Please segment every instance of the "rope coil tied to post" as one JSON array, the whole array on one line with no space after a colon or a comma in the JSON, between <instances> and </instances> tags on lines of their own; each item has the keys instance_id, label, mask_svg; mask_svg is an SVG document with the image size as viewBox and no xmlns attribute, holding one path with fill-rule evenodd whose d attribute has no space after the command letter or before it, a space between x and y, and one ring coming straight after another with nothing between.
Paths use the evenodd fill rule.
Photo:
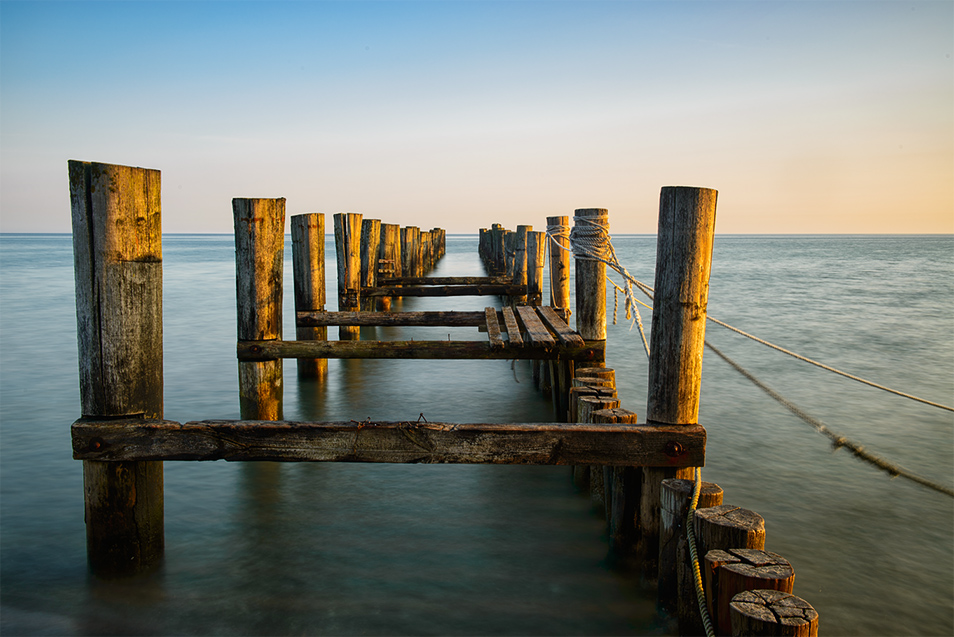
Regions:
<instances>
[{"instance_id":1,"label":"rope coil tied to post","mask_svg":"<svg viewBox=\"0 0 954 637\"><path fill-rule=\"evenodd\" d=\"M576 258L602 262L622 276L625 287L621 287L607 277L608 281L613 284L617 292L624 291L626 317L632 321L630 329L633 325L637 325L648 358L650 352L649 345L641 319L632 285L636 280L619 261L611 241L605 215L597 218L574 216L575 226L571 229L561 225L548 225L546 234L553 241L547 241L567 250L558 239L569 237L570 243L569 250ZM614 324L616 314L614 310Z\"/></svg>"}]
</instances>

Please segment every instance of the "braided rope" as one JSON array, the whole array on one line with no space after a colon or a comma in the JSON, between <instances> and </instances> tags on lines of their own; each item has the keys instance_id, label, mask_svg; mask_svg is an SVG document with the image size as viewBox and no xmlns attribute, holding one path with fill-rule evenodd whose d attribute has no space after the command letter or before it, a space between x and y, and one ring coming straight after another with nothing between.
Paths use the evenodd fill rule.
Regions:
<instances>
[{"instance_id":1,"label":"braided rope","mask_svg":"<svg viewBox=\"0 0 954 637\"><path fill-rule=\"evenodd\" d=\"M687 542L689 548L698 607L707 637L715 637L715 632L707 609L696 543L694 527L694 513L697 507L701 489L701 468L695 467L694 472L695 478L693 492L686 519Z\"/></svg>"},{"instance_id":2,"label":"braided rope","mask_svg":"<svg viewBox=\"0 0 954 637\"><path fill-rule=\"evenodd\" d=\"M798 359L834 373L878 389L931 406L950 411L954 411L954 407L931 401L887 387L837 369L794 352L755 336L712 317L707 315L708 320L759 343ZM641 282L634 280L634 284L651 300L653 300L653 289Z\"/></svg>"},{"instance_id":3,"label":"braided rope","mask_svg":"<svg viewBox=\"0 0 954 637\"><path fill-rule=\"evenodd\" d=\"M835 450L844 447L857 457L888 473L892 478L900 476L954 498L954 490L916 475L899 466L866 451L864 447L853 442L843 436L831 431L826 425L808 414L760 381L753 375L708 342L706 346L741 374L799 418L813 427L820 433L831 439Z\"/></svg>"},{"instance_id":4,"label":"braided rope","mask_svg":"<svg viewBox=\"0 0 954 637\"><path fill-rule=\"evenodd\" d=\"M650 354L650 349L631 283L636 281L619 261L609 236L607 224L588 218L574 217L575 226L568 232L571 246L569 250L578 259L602 262L623 277L625 287L621 287L607 277L608 281L615 286L618 291L624 292L626 317L631 320L630 330L634 325L638 327L647 358ZM547 235L554 239L567 236L566 226L547 226ZM568 249L558 242L561 249ZM617 320L614 312L614 325Z\"/></svg>"}]
</instances>

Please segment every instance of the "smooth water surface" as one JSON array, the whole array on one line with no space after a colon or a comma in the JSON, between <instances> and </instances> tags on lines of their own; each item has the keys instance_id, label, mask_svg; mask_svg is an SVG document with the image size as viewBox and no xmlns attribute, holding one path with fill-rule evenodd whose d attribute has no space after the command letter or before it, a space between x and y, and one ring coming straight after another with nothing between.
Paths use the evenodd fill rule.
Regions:
<instances>
[{"instance_id":1,"label":"smooth water surface","mask_svg":"<svg viewBox=\"0 0 954 637\"><path fill-rule=\"evenodd\" d=\"M81 463L70 458L69 425L79 414L71 238L64 235L2 235L0 243L0 624L3 634L663 634L651 600L633 577L608 566L603 524L586 498L573 490L566 467L228 463L165 462L166 558L159 572L120 583L89 578L85 562ZM788 558L796 569L796 592L819 610L823 634L954 634L954 506L952 498L884 474L839 450L717 358L706 353L700 420L709 433L705 478L725 488L726 502L755 510L766 518L767 548ZM939 402L954 403L954 240L950 237L716 237L708 314L785 347L880 383ZM293 360L285 362L286 419L361 420L531 421L552 419L549 404L532 388L528 366L501 361L330 361L327 382L298 381ZM178 421L238 417L234 261L232 236L164 236L165 417ZM948 486L954 483L954 414L905 400L824 372L710 324L710 341L826 425L906 468ZM623 406L644 415L647 368L641 342L620 313L619 324L609 327L608 364L616 369ZM652 285L655 237L614 237L619 258L636 277ZM474 236L452 236L435 275L482 274ZM384 338L483 338L475 330L377 329L363 335ZM464 297L451 300L404 299L402 309L480 309L491 300ZM293 334L290 263L286 262L286 338ZM328 241L328 299L335 299L333 241Z\"/></svg>"}]
</instances>

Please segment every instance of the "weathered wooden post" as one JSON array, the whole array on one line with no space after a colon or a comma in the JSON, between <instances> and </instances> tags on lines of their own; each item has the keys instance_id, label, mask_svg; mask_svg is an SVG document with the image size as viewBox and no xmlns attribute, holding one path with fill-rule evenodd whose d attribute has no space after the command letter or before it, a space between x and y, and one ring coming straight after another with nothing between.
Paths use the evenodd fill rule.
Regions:
<instances>
[{"instance_id":1,"label":"weathered wooden post","mask_svg":"<svg viewBox=\"0 0 954 637\"><path fill-rule=\"evenodd\" d=\"M381 223L381 236L379 253L380 267L379 272L386 273L386 277L397 277L402 276L400 225ZM391 297L379 297L379 309L383 311L389 311L391 307Z\"/></svg>"},{"instance_id":2,"label":"weathered wooden post","mask_svg":"<svg viewBox=\"0 0 954 637\"><path fill-rule=\"evenodd\" d=\"M493 224L491 231L492 235L491 240L491 245L492 265L491 274L497 276L505 274L507 269L506 246L506 231L501 224Z\"/></svg>"},{"instance_id":3,"label":"weathered wooden post","mask_svg":"<svg viewBox=\"0 0 954 637\"><path fill-rule=\"evenodd\" d=\"M659 606L669 612L674 612L677 607L677 597L679 586L678 575L679 569L677 563L679 543L686 538L685 523L695 484L693 480L666 479L661 484L659 559L658 565L657 598ZM716 483L702 482L700 486L700 494L696 509L722 505L723 491Z\"/></svg>"},{"instance_id":4,"label":"weathered wooden post","mask_svg":"<svg viewBox=\"0 0 954 637\"><path fill-rule=\"evenodd\" d=\"M815 609L806 601L784 591L770 590L751 590L737 594L730 603L732 635L743 637L817 637L819 616Z\"/></svg>"},{"instance_id":5,"label":"weathered wooden post","mask_svg":"<svg viewBox=\"0 0 954 637\"><path fill-rule=\"evenodd\" d=\"M678 425L697 424L709 280L715 222L717 191L708 189L685 187L664 187L661 192L658 225L656 269L646 423ZM692 479L694 468L679 469L643 467L639 515L640 536L636 551L649 578L656 579L659 552L660 484L666 478Z\"/></svg>"},{"instance_id":6,"label":"weathered wooden post","mask_svg":"<svg viewBox=\"0 0 954 637\"><path fill-rule=\"evenodd\" d=\"M433 267L433 240L430 231L421 231L421 246L422 276L426 275Z\"/></svg>"},{"instance_id":7,"label":"weathered wooden post","mask_svg":"<svg viewBox=\"0 0 954 637\"><path fill-rule=\"evenodd\" d=\"M282 325L285 207L285 199L256 199L234 198L232 202L236 251L237 329L238 340L282 340ZM283 416L283 368L281 359L263 361L239 361L239 385L241 418L257 420L281 420Z\"/></svg>"},{"instance_id":8,"label":"weathered wooden post","mask_svg":"<svg viewBox=\"0 0 954 637\"><path fill-rule=\"evenodd\" d=\"M741 549L763 550L765 543L765 530L764 519L755 512L732 505L721 504L696 510L694 514L694 529L697 542L697 554L702 564L709 551L718 550ZM677 550L677 578L679 587L677 604L680 632L684 634L696 634L703 629L693 582L694 576L689 569L688 545L681 541Z\"/></svg>"},{"instance_id":9,"label":"weathered wooden post","mask_svg":"<svg viewBox=\"0 0 954 637\"><path fill-rule=\"evenodd\" d=\"M536 306L542 305L543 283L545 259L546 235L542 232L529 232L527 239L527 270L528 304Z\"/></svg>"},{"instance_id":10,"label":"weathered wooden post","mask_svg":"<svg viewBox=\"0 0 954 637\"><path fill-rule=\"evenodd\" d=\"M360 283L361 287L373 287L377 286L378 270L378 257L380 249L381 221L374 219L364 219L362 225L360 256L361 266ZM375 308L376 302L374 297L363 297L360 302L363 310L372 312Z\"/></svg>"},{"instance_id":11,"label":"weathered wooden post","mask_svg":"<svg viewBox=\"0 0 954 637\"><path fill-rule=\"evenodd\" d=\"M608 491L606 513L609 541L611 549L616 556L624 555L632 546L635 541L634 530L638 504L639 486L642 475L638 467L615 466L604 472L604 488ZM594 423L637 424L637 413L620 408L595 411L591 417Z\"/></svg>"},{"instance_id":12,"label":"weathered wooden post","mask_svg":"<svg viewBox=\"0 0 954 637\"><path fill-rule=\"evenodd\" d=\"M294 293L296 313L302 311L324 311L326 299L325 284L325 232L324 215L319 213L292 215L291 224ZM298 375L303 378L323 378L327 372L327 359L297 359ZM327 340L327 327L296 326L296 339L301 340Z\"/></svg>"},{"instance_id":13,"label":"weathered wooden post","mask_svg":"<svg viewBox=\"0 0 954 637\"><path fill-rule=\"evenodd\" d=\"M361 270L360 266L361 234L363 215L355 213L335 213L334 218L334 228L337 262L338 298L338 310L348 312L358 312L360 307L360 280ZM339 340L359 340L360 328L355 326L339 326Z\"/></svg>"},{"instance_id":14,"label":"weathered wooden post","mask_svg":"<svg viewBox=\"0 0 954 637\"><path fill-rule=\"evenodd\" d=\"M584 340L605 343L607 330L606 325L606 264L577 252L575 262L576 290L576 322L577 330ZM574 231L579 236L591 238L597 247L604 241L608 241L609 231L608 211L604 209L576 209L575 214L575 226ZM598 362L603 363L602 357Z\"/></svg>"},{"instance_id":15,"label":"weathered wooden post","mask_svg":"<svg viewBox=\"0 0 954 637\"><path fill-rule=\"evenodd\" d=\"M552 216L547 218L547 232L549 236L550 264L550 305L555 308L570 309L570 289L569 285L570 251L570 240L569 217L565 216Z\"/></svg>"},{"instance_id":16,"label":"weathered wooden post","mask_svg":"<svg viewBox=\"0 0 954 637\"><path fill-rule=\"evenodd\" d=\"M136 418L159 419L163 417L162 283L160 171L90 162L68 161L72 219L81 407L83 419ZM127 575L150 568L161 561L164 547L163 495L163 462L83 462L88 564L94 574L105 577Z\"/></svg>"},{"instance_id":17,"label":"weathered wooden post","mask_svg":"<svg viewBox=\"0 0 954 637\"><path fill-rule=\"evenodd\" d=\"M730 605L733 598L739 593L750 590L775 590L784 592L789 594L793 593L795 575L790 563L780 555L768 551L753 549L717 549L707 552L701 571L704 575L708 612L718 634L723 635L730 635L732 631Z\"/></svg>"},{"instance_id":18,"label":"weathered wooden post","mask_svg":"<svg viewBox=\"0 0 954 637\"><path fill-rule=\"evenodd\" d=\"M419 227L412 226L408 227L409 235L409 243L410 271L408 276L417 277L422 277L424 273L423 255L422 251L421 232Z\"/></svg>"},{"instance_id":19,"label":"weathered wooden post","mask_svg":"<svg viewBox=\"0 0 954 637\"><path fill-rule=\"evenodd\" d=\"M525 290L528 283L528 259L527 255L528 241L528 235L532 230L532 226L524 225L517 226L513 241L513 281L514 285L524 286ZM527 303L527 294L525 293L514 297L510 300L512 304L523 304Z\"/></svg>"}]
</instances>

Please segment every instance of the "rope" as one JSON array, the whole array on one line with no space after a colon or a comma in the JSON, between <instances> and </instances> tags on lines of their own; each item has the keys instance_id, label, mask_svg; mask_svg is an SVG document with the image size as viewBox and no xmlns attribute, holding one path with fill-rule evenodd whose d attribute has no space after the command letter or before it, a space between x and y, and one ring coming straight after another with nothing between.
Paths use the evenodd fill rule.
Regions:
<instances>
[{"instance_id":1,"label":"rope","mask_svg":"<svg viewBox=\"0 0 954 637\"><path fill-rule=\"evenodd\" d=\"M651 354L649 345L641 319L632 285L635 280L618 260L615 250L610 239L606 222L595 221L591 218L574 217L575 226L567 232L566 226L548 225L546 235L555 240L569 236L571 246L569 250L557 240L556 244L562 249L572 252L578 259L602 262L623 277L625 288L621 287L607 277L608 281L625 294L626 318L632 321L630 329L635 325L638 327L647 357Z\"/></svg>"},{"instance_id":2,"label":"rope","mask_svg":"<svg viewBox=\"0 0 954 637\"><path fill-rule=\"evenodd\" d=\"M826 425L808 414L760 381L753 375L710 343L706 342L706 346L746 378L794 414L831 440L835 450L845 446L856 457L888 473L892 478L900 476L954 498L954 490L916 475L899 466L866 451L864 447L853 442L841 435L831 431Z\"/></svg>"},{"instance_id":3,"label":"rope","mask_svg":"<svg viewBox=\"0 0 954 637\"><path fill-rule=\"evenodd\" d=\"M695 467L695 479L692 497L686 519L687 540L690 553L695 589L699 611L707 637L715 637L715 632L708 612L703 585L694 529L694 513L697 507L701 489L701 468Z\"/></svg>"},{"instance_id":4,"label":"rope","mask_svg":"<svg viewBox=\"0 0 954 637\"><path fill-rule=\"evenodd\" d=\"M800 360L850 379L890 393L945 410L954 411L953 407L931 401L881 385L865 379L834 368L786 349L750 334L712 317L707 315L708 320L748 338ZM634 280L635 285L652 301L654 290L641 282Z\"/></svg>"},{"instance_id":5,"label":"rope","mask_svg":"<svg viewBox=\"0 0 954 637\"><path fill-rule=\"evenodd\" d=\"M954 411L954 407L948 406L917 397L867 380L839 370L819 362L790 351L779 346L759 338L711 317L706 317L711 321L744 336L795 358L856 381L888 392L903 397L945 410Z\"/></svg>"}]
</instances>

